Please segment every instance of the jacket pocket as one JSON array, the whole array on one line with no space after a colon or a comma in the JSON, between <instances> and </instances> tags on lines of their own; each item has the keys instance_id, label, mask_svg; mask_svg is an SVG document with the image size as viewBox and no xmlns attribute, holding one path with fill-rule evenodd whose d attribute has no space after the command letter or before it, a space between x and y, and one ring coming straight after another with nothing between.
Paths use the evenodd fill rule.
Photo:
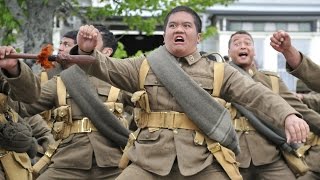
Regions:
<instances>
[{"instance_id":1,"label":"jacket pocket","mask_svg":"<svg viewBox=\"0 0 320 180\"><path fill-rule=\"evenodd\" d=\"M158 141L159 141L160 137L161 130L153 131L151 132L147 129L143 130L139 133L138 139L138 143L143 144L147 144L154 143Z\"/></svg>"}]
</instances>

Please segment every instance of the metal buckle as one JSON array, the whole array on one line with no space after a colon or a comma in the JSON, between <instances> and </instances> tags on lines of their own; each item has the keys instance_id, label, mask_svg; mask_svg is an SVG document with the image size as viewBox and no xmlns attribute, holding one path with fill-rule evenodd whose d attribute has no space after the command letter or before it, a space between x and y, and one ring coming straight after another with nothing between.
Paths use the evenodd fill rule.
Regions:
<instances>
[{"instance_id":1,"label":"metal buckle","mask_svg":"<svg viewBox=\"0 0 320 180\"><path fill-rule=\"evenodd\" d=\"M55 149L53 149L53 148L49 146L46 152L45 153L46 156L50 158L52 157L55 151Z\"/></svg>"},{"instance_id":2,"label":"metal buckle","mask_svg":"<svg viewBox=\"0 0 320 180\"><path fill-rule=\"evenodd\" d=\"M90 128L89 126L89 122L90 120L86 117L84 117L81 121L80 132L86 132L87 133L92 132L91 126Z\"/></svg>"},{"instance_id":3,"label":"metal buckle","mask_svg":"<svg viewBox=\"0 0 320 180\"><path fill-rule=\"evenodd\" d=\"M0 153L0 158L1 158L7 155L9 153L7 151L3 151L1 152Z\"/></svg>"},{"instance_id":4,"label":"metal buckle","mask_svg":"<svg viewBox=\"0 0 320 180\"><path fill-rule=\"evenodd\" d=\"M214 144L210 144L208 147L208 148L211 153L215 153L221 150L221 146L220 143L212 143Z\"/></svg>"}]
</instances>

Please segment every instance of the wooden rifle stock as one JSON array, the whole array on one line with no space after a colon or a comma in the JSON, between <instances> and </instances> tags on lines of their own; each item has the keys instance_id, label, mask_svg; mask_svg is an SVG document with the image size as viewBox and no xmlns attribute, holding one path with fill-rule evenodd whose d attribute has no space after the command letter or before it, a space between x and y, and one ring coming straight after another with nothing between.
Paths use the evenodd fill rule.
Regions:
<instances>
[{"instance_id":1,"label":"wooden rifle stock","mask_svg":"<svg viewBox=\"0 0 320 180\"><path fill-rule=\"evenodd\" d=\"M94 62L95 62L95 58L89 55L74 55L64 54L60 54L58 55L49 55L48 58L49 61L56 61L60 63L67 63L84 64L90 64ZM38 55L36 54L17 53L11 53L11 54L4 56L7 58L14 58L31 59L38 59Z\"/></svg>"}]
</instances>

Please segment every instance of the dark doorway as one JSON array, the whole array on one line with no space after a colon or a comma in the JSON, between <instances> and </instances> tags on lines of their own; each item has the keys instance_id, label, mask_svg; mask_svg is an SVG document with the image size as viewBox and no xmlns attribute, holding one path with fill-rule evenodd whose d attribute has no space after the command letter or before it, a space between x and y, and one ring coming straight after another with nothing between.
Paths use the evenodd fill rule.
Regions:
<instances>
[{"instance_id":1,"label":"dark doorway","mask_svg":"<svg viewBox=\"0 0 320 180\"><path fill-rule=\"evenodd\" d=\"M123 43L125 49L128 55L129 56L133 56L140 50L145 53L146 52L150 51L160 46L161 45L163 45L163 36L161 35L153 35L149 36L143 35L116 35L116 38L122 43Z\"/></svg>"}]
</instances>

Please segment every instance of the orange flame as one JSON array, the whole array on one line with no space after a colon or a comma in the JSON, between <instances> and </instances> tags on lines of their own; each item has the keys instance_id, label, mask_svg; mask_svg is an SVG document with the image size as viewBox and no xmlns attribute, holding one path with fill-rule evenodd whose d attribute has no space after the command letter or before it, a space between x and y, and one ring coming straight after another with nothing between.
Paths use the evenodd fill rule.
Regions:
<instances>
[{"instance_id":1,"label":"orange flame","mask_svg":"<svg viewBox=\"0 0 320 180\"><path fill-rule=\"evenodd\" d=\"M37 57L38 57L37 62L35 63L39 64L46 69L48 69L54 67L54 64L50 61L48 59L49 56L52 55L53 51L53 46L50 44L47 45L41 49L41 52L39 53Z\"/></svg>"}]
</instances>

